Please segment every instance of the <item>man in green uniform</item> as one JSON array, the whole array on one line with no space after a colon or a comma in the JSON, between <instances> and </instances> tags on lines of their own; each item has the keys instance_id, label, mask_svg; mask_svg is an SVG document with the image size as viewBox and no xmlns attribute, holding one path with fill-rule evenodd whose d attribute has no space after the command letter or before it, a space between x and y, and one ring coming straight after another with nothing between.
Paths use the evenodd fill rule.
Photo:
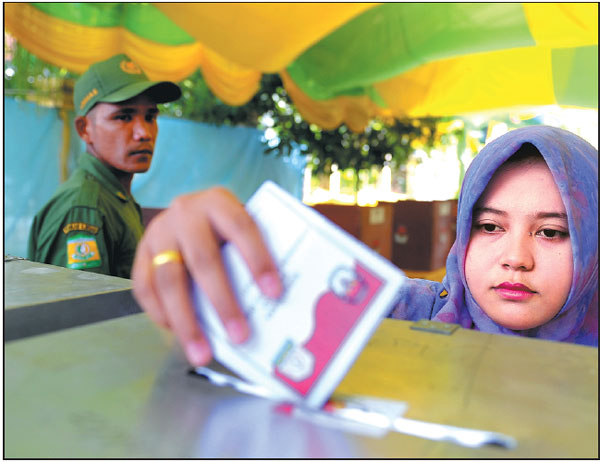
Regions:
<instances>
[{"instance_id":1,"label":"man in green uniform","mask_svg":"<svg viewBox=\"0 0 600 462\"><path fill-rule=\"evenodd\" d=\"M76 113L75 125L78 133L86 144L86 152L80 155L78 167L66 182L61 185L46 205L35 216L29 236L28 259L60 266L129 278L137 245L144 231L140 206L135 202L130 190L133 174L147 172L151 163L158 129L156 118L158 114L157 104L177 100L181 95L180 87L171 82L151 82L142 70L125 55L121 54L93 65L77 80L74 90L74 101Z\"/></svg>"}]
</instances>

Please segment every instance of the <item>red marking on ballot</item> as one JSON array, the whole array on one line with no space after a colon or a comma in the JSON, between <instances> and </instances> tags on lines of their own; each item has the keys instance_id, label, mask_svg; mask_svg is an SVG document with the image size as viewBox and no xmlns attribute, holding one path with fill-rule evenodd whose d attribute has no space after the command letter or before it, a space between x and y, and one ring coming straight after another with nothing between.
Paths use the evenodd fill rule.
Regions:
<instances>
[{"instance_id":1,"label":"red marking on ballot","mask_svg":"<svg viewBox=\"0 0 600 462\"><path fill-rule=\"evenodd\" d=\"M343 267L336 269L330 277L329 284L329 290L318 299L315 310L315 329L311 338L303 345L290 345L288 350L281 354L274 372L276 376L288 384L303 395L307 394L321 373L336 353L343 342L367 308L375 295L382 286L382 281L357 262L355 268Z\"/></svg>"}]
</instances>

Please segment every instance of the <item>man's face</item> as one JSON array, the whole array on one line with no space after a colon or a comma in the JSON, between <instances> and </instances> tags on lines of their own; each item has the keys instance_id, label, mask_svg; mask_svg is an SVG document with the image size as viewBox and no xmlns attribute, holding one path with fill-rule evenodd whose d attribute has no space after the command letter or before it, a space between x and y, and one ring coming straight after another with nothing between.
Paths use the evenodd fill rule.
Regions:
<instances>
[{"instance_id":1,"label":"man's face","mask_svg":"<svg viewBox=\"0 0 600 462\"><path fill-rule=\"evenodd\" d=\"M98 103L84 118L84 123L77 124L78 133L87 144L89 152L110 167L128 173L140 173L145 172L150 168L156 139L158 131L157 120L158 110L156 104L143 94L124 102L116 103Z\"/></svg>"}]
</instances>

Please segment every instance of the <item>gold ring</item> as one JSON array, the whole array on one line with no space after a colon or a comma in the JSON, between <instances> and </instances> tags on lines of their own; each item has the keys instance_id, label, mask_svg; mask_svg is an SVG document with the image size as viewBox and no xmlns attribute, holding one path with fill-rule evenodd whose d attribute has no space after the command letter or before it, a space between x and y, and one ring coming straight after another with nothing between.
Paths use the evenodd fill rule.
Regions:
<instances>
[{"instance_id":1,"label":"gold ring","mask_svg":"<svg viewBox=\"0 0 600 462\"><path fill-rule=\"evenodd\" d=\"M166 250L159 253L153 257L152 262L152 266L155 267L171 262L181 263L183 262L183 258L180 252L176 250Z\"/></svg>"}]
</instances>

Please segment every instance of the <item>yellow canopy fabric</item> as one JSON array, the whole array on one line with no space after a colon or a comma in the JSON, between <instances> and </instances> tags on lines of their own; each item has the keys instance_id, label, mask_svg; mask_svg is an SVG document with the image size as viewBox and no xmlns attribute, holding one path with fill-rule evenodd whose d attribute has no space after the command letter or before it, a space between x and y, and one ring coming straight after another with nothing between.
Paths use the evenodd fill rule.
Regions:
<instances>
[{"instance_id":1,"label":"yellow canopy fabric","mask_svg":"<svg viewBox=\"0 0 600 462\"><path fill-rule=\"evenodd\" d=\"M330 130L345 122L353 131L362 131L372 116L418 117L462 114L501 108L555 104L597 107L597 77L598 5L594 3L266 3L84 3L80 4L26 3L6 3L5 26L28 50L47 61L80 74L92 63L123 51L140 64L152 79L181 81L200 67L210 89L225 103L238 106L250 100L258 89L262 72L279 73L288 93L305 119Z\"/></svg>"},{"instance_id":2,"label":"yellow canopy fabric","mask_svg":"<svg viewBox=\"0 0 600 462\"><path fill-rule=\"evenodd\" d=\"M377 5L376 3L158 3L156 7L201 43L229 60L247 68L269 73L279 72L305 50L325 36L357 15Z\"/></svg>"}]
</instances>

